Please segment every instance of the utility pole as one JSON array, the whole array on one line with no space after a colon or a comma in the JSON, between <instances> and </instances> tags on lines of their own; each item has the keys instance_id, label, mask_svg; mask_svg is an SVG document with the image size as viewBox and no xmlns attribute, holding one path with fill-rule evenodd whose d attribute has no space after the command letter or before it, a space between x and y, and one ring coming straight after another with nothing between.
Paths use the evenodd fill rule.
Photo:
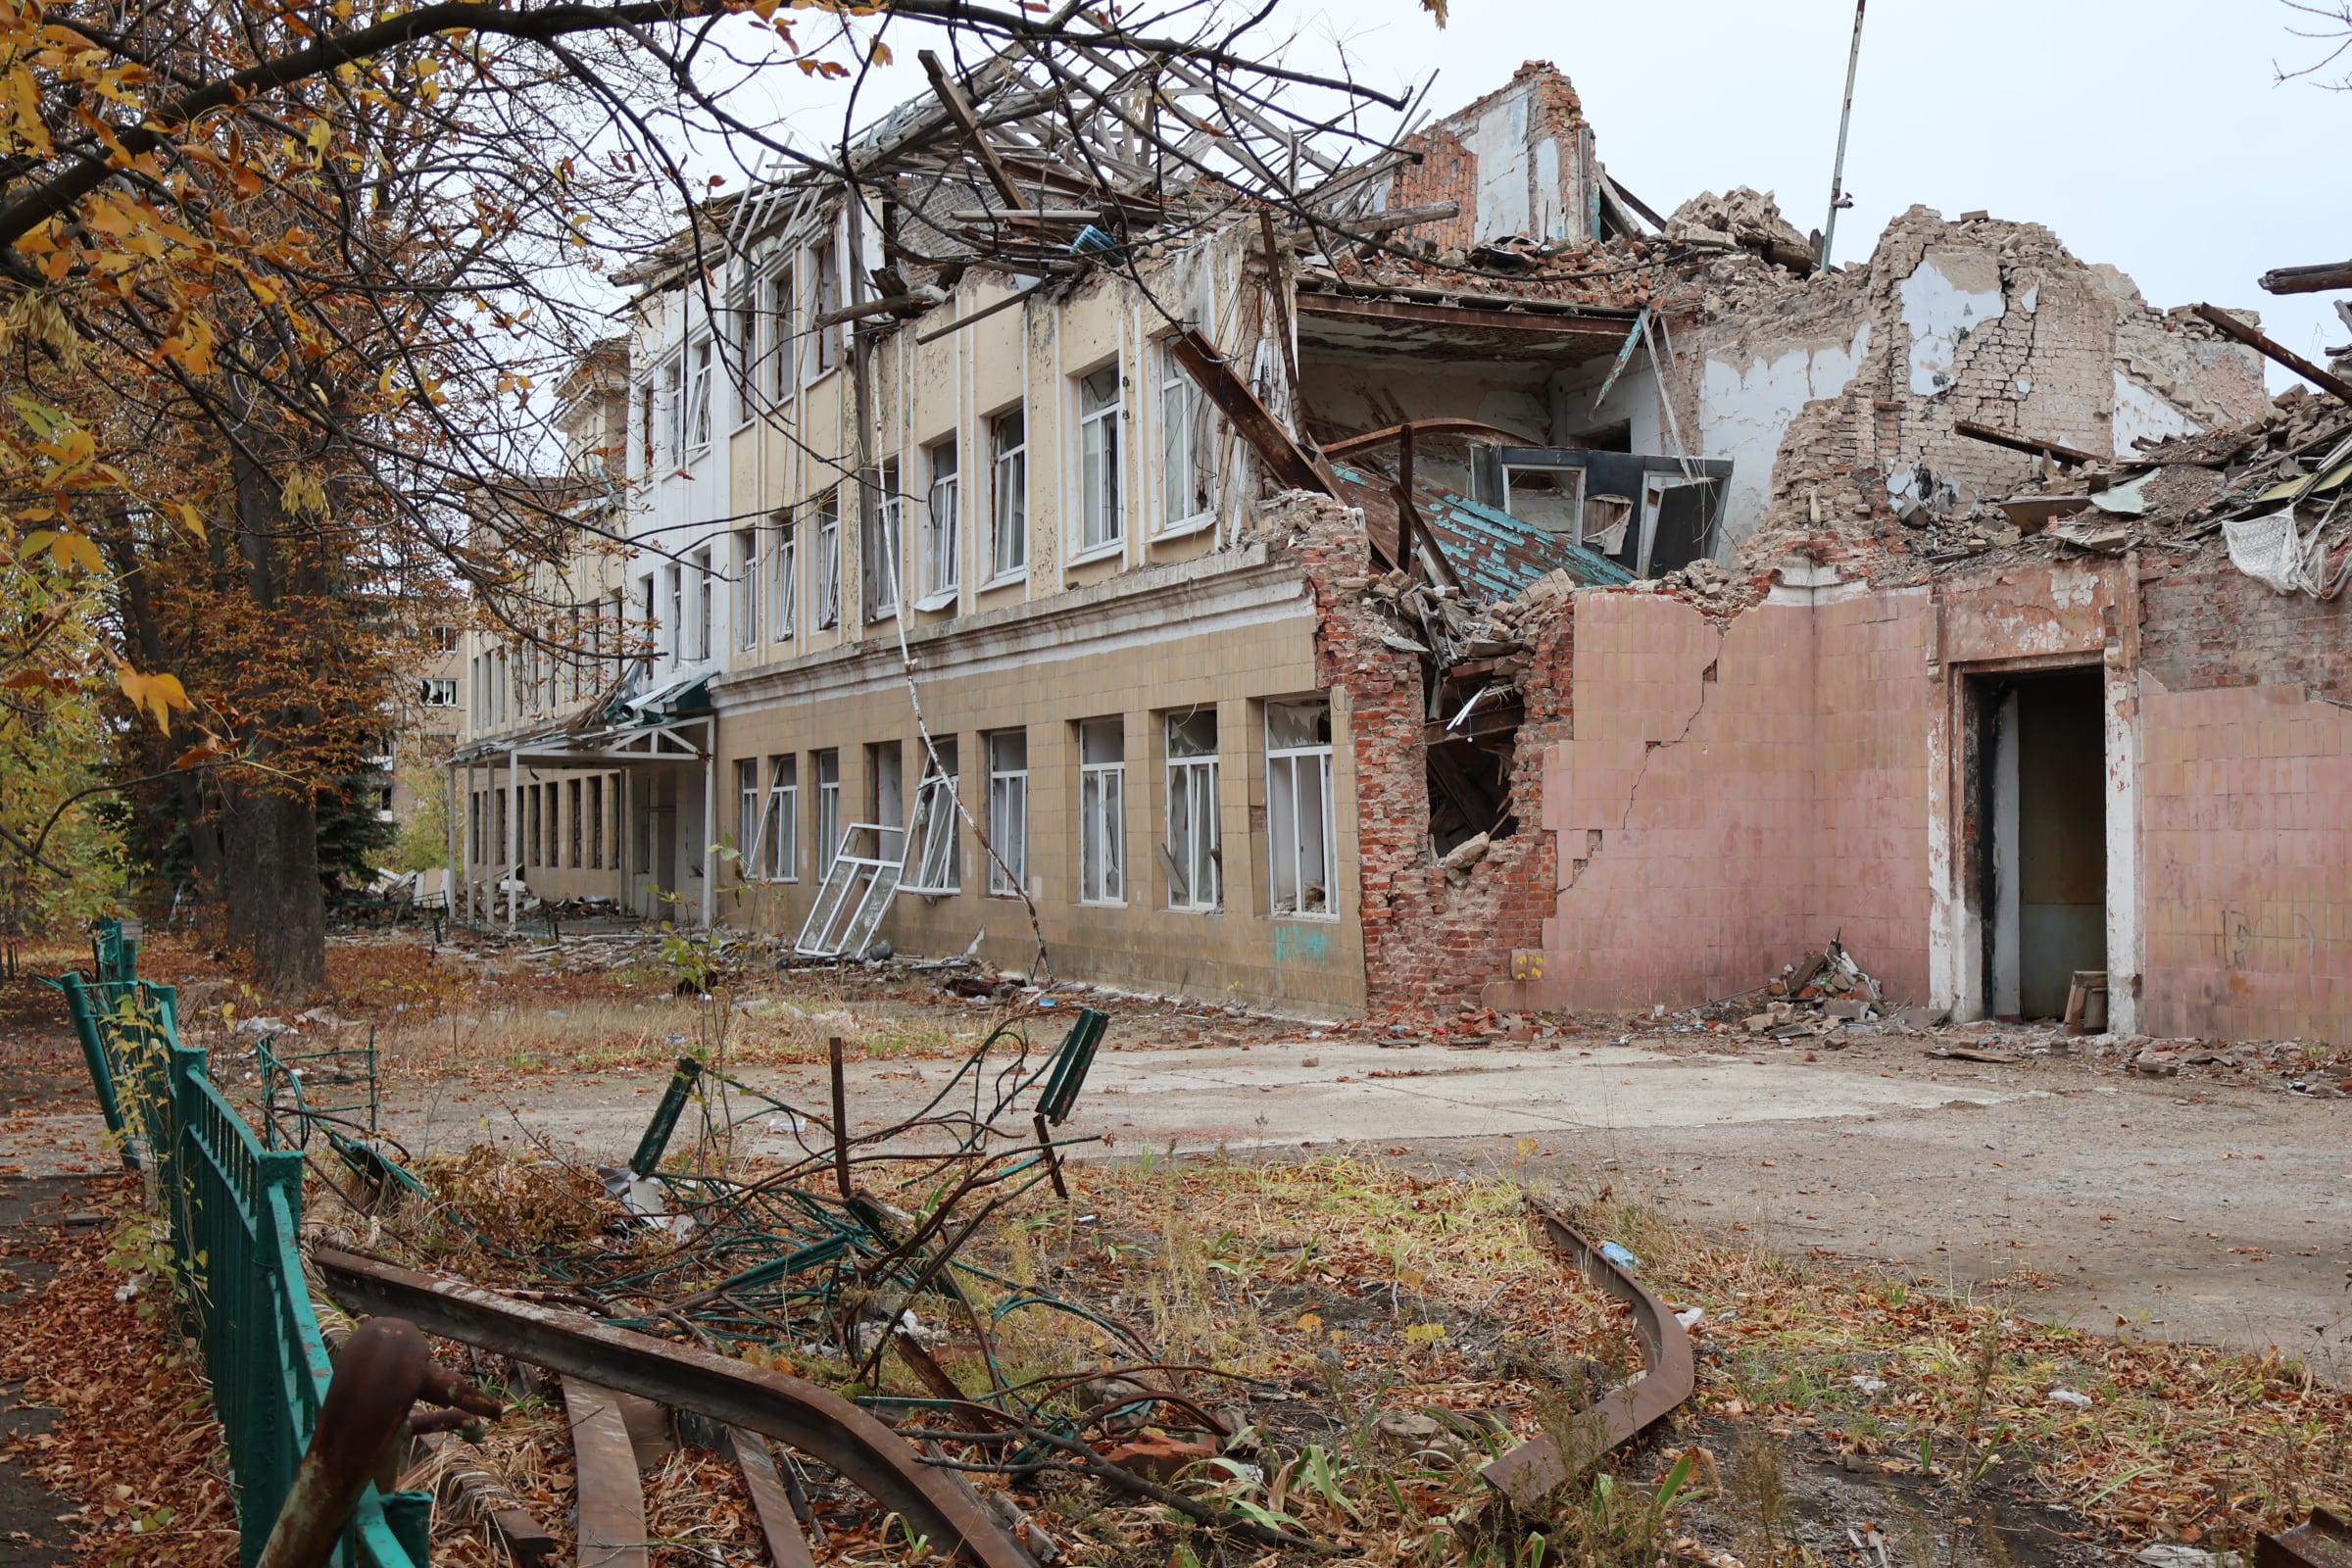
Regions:
<instances>
[{"instance_id":1,"label":"utility pole","mask_svg":"<svg viewBox=\"0 0 2352 1568\"><path fill-rule=\"evenodd\" d=\"M1829 213L1824 227L1818 266L1826 270L1830 264L1838 210L1847 203L1841 182L1867 0L1857 0L1854 25L1838 131Z\"/></svg>"}]
</instances>

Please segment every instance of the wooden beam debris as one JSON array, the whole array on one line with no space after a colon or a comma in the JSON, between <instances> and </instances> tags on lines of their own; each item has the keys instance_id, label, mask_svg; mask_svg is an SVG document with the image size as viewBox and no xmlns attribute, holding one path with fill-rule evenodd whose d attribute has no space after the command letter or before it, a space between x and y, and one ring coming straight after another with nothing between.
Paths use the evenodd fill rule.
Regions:
<instances>
[{"instance_id":1,"label":"wooden beam debris","mask_svg":"<svg viewBox=\"0 0 2352 1568\"><path fill-rule=\"evenodd\" d=\"M2226 336L2253 349L2347 404L2352 404L2352 385L2297 355L2235 317L2210 304L2192 306L2193 313Z\"/></svg>"},{"instance_id":2,"label":"wooden beam debris","mask_svg":"<svg viewBox=\"0 0 2352 1568\"><path fill-rule=\"evenodd\" d=\"M2259 280L2259 286L2273 294L2297 294L2352 287L2352 261L2275 269L2265 272Z\"/></svg>"},{"instance_id":3,"label":"wooden beam debris","mask_svg":"<svg viewBox=\"0 0 2352 1568\"><path fill-rule=\"evenodd\" d=\"M1972 420L1955 420L1954 431L1965 437L2032 455L2046 457L2066 466L2078 466L2102 464L2108 460L2096 454L2053 440L2001 429Z\"/></svg>"}]
</instances>

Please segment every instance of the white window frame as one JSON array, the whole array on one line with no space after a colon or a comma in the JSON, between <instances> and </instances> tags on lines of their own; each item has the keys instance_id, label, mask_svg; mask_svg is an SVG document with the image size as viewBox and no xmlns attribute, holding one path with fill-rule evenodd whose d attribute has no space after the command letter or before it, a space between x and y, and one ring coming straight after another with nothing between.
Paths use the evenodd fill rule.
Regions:
<instances>
[{"instance_id":1,"label":"white window frame","mask_svg":"<svg viewBox=\"0 0 2352 1568\"><path fill-rule=\"evenodd\" d=\"M860 555L862 615L868 625L889 619L899 614L904 594L903 573L903 503L900 463L895 459L884 462L878 475L878 488L862 508L863 521Z\"/></svg>"},{"instance_id":2,"label":"white window frame","mask_svg":"<svg viewBox=\"0 0 2352 1568\"><path fill-rule=\"evenodd\" d=\"M913 604L917 611L934 612L954 606L960 591L960 476L959 444L953 436L924 448L929 479L922 523L922 595ZM944 472L940 469L943 457L948 465Z\"/></svg>"},{"instance_id":3,"label":"white window frame","mask_svg":"<svg viewBox=\"0 0 2352 1568\"><path fill-rule=\"evenodd\" d=\"M738 817L735 849L738 879L747 882L753 880L756 867L754 858L758 851L762 802L759 760L756 757L739 759L736 764L738 791Z\"/></svg>"},{"instance_id":4,"label":"white window frame","mask_svg":"<svg viewBox=\"0 0 2352 1568\"><path fill-rule=\"evenodd\" d=\"M731 368L737 429L749 425L759 414L761 336L759 312L760 280L755 276L749 278L731 302L732 346L736 363Z\"/></svg>"},{"instance_id":5,"label":"white window frame","mask_svg":"<svg viewBox=\"0 0 2352 1568\"><path fill-rule=\"evenodd\" d=\"M829 875L838 855L843 830L840 753L836 748L812 754L812 770L815 778L818 844L815 849L820 878ZM826 776L829 762L831 777Z\"/></svg>"},{"instance_id":6,"label":"white window frame","mask_svg":"<svg viewBox=\"0 0 2352 1568\"><path fill-rule=\"evenodd\" d=\"M798 808L799 802L798 758L792 754L778 754L768 759L769 778L764 820L761 827L762 838L760 867L763 879L772 882L797 882L799 878Z\"/></svg>"},{"instance_id":7,"label":"white window frame","mask_svg":"<svg viewBox=\"0 0 2352 1568\"><path fill-rule=\"evenodd\" d=\"M663 455L672 469L682 465L685 453L687 397L686 386L685 355L682 349L668 359L662 370L662 393L663 443Z\"/></svg>"},{"instance_id":8,"label":"white window frame","mask_svg":"<svg viewBox=\"0 0 2352 1568\"><path fill-rule=\"evenodd\" d=\"M836 237L829 233L811 248L810 318L813 322L841 308L842 271ZM845 326L839 322L812 329L813 373L817 375L828 373L837 368L842 356L839 351L839 337Z\"/></svg>"},{"instance_id":9,"label":"white window frame","mask_svg":"<svg viewBox=\"0 0 2352 1568\"><path fill-rule=\"evenodd\" d=\"M684 567L673 562L665 566L669 618L666 633L666 662L673 668L683 662L685 612Z\"/></svg>"},{"instance_id":10,"label":"white window frame","mask_svg":"<svg viewBox=\"0 0 2352 1568\"><path fill-rule=\"evenodd\" d=\"M900 887L905 892L936 897L960 893L960 815L956 801L960 775L959 752L955 738L935 738L930 748L920 748L925 760L925 772L916 792L914 819L922 824L922 837L910 846ZM933 751L949 766L943 771L933 766Z\"/></svg>"},{"instance_id":11,"label":"white window frame","mask_svg":"<svg viewBox=\"0 0 2352 1568\"><path fill-rule=\"evenodd\" d=\"M1163 720L1163 743L1166 747L1165 852L1170 871L1168 908L1190 912L1214 912L1222 907L1221 805L1219 790L1222 731L1217 752L1179 756L1174 747L1176 725L1191 714L1168 713ZM1180 841L1179 811L1185 824Z\"/></svg>"},{"instance_id":12,"label":"white window frame","mask_svg":"<svg viewBox=\"0 0 2352 1568\"><path fill-rule=\"evenodd\" d=\"M1123 906L1126 903L1126 827L1124 814L1125 740L1123 719L1112 717L1082 721L1078 726L1080 764L1080 873L1078 903L1089 906ZM1087 760L1089 744L1106 735L1116 744L1117 758L1111 760Z\"/></svg>"},{"instance_id":13,"label":"white window frame","mask_svg":"<svg viewBox=\"0 0 2352 1568\"><path fill-rule=\"evenodd\" d=\"M798 318L798 270L788 261L772 269L760 282L760 297L765 307L766 322L764 378L774 401L781 404L793 398L798 386L795 323Z\"/></svg>"},{"instance_id":14,"label":"white window frame","mask_svg":"<svg viewBox=\"0 0 2352 1568\"><path fill-rule=\"evenodd\" d=\"M1324 707L1328 718L1328 703L1266 703L1265 709L1268 877L1269 912L1276 918L1340 919L1336 832L1336 793L1333 780L1334 746L1329 742L1278 747L1272 738L1275 709ZM1311 908L1305 906L1307 844L1298 827L1302 786L1319 794L1323 878L1323 907ZM1285 905L1285 880L1292 890Z\"/></svg>"},{"instance_id":15,"label":"white window frame","mask_svg":"<svg viewBox=\"0 0 2352 1568\"><path fill-rule=\"evenodd\" d=\"M988 420L990 496L989 578L985 586L992 587L1023 580L1028 570L1029 484L1025 404L998 413ZM1020 439L1005 446L1004 436L1007 420L1019 420Z\"/></svg>"},{"instance_id":16,"label":"white window frame","mask_svg":"<svg viewBox=\"0 0 2352 1568\"><path fill-rule=\"evenodd\" d=\"M842 571L840 495L836 490L817 503L816 548L813 564L816 628L829 629L839 626Z\"/></svg>"},{"instance_id":17,"label":"white window frame","mask_svg":"<svg viewBox=\"0 0 2352 1568\"><path fill-rule=\"evenodd\" d=\"M459 706L460 682L456 677L425 677L420 684L419 696L420 706L432 709L454 709Z\"/></svg>"},{"instance_id":18,"label":"white window frame","mask_svg":"<svg viewBox=\"0 0 2352 1568\"><path fill-rule=\"evenodd\" d=\"M691 557L694 579L693 622L695 630L693 662L707 662L713 657L715 601L715 588L711 551L707 546Z\"/></svg>"},{"instance_id":19,"label":"white window frame","mask_svg":"<svg viewBox=\"0 0 2352 1568\"><path fill-rule=\"evenodd\" d=\"M759 599L760 564L757 529L746 528L735 531L734 565L736 579L733 585L731 613L735 623L735 645L742 650L756 649L760 638L760 610Z\"/></svg>"},{"instance_id":20,"label":"white window frame","mask_svg":"<svg viewBox=\"0 0 2352 1568\"><path fill-rule=\"evenodd\" d=\"M770 639L779 642L789 641L794 635L797 607L797 524L790 508L780 508L773 514L770 524L771 540L768 557Z\"/></svg>"},{"instance_id":21,"label":"white window frame","mask_svg":"<svg viewBox=\"0 0 2352 1568\"><path fill-rule=\"evenodd\" d=\"M988 832L994 854L990 859L986 890L991 897L1021 897L1028 878L1030 781L1025 729L992 732L982 737L988 775ZM1002 749L1007 741L1020 743L1020 760L1018 767L1004 766Z\"/></svg>"},{"instance_id":22,"label":"white window frame","mask_svg":"<svg viewBox=\"0 0 2352 1568\"><path fill-rule=\"evenodd\" d=\"M1072 379L1071 395L1074 404L1078 437L1075 445L1078 502L1072 510L1072 564L1121 553L1125 545L1125 493L1123 468L1125 389L1121 365L1115 361ZM1086 410L1089 383L1107 375L1112 394L1101 408Z\"/></svg>"},{"instance_id":23,"label":"white window frame","mask_svg":"<svg viewBox=\"0 0 2352 1568\"><path fill-rule=\"evenodd\" d=\"M714 365L714 341L707 332L691 341L686 352L686 387L688 402L688 416L682 426L688 455L698 455L708 450L711 443L713 431L711 401Z\"/></svg>"},{"instance_id":24,"label":"white window frame","mask_svg":"<svg viewBox=\"0 0 2352 1568\"><path fill-rule=\"evenodd\" d=\"M1173 352L1163 345L1158 353L1161 373L1158 388L1157 413L1160 428L1160 538L1186 537L1213 524L1216 515L1214 451L1215 424L1207 398ZM1197 484L1207 493L1206 504L1195 511L1189 499Z\"/></svg>"}]
</instances>

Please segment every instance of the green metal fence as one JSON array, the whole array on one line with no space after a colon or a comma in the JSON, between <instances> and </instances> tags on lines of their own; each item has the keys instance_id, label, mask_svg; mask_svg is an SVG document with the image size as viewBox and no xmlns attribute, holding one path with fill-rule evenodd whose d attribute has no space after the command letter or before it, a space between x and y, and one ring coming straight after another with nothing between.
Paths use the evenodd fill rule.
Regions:
<instances>
[{"instance_id":1,"label":"green metal fence","mask_svg":"<svg viewBox=\"0 0 2352 1568\"><path fill-rule=\"evenodd\" d=\"M136 939L108 920L98 941L96 980L70 973L62 981L109 1129L123 1138L126 1158L149 1173L150 1205L169 1234L184 1325L201 1346L235 1482L245 1568L257 1562L313 1430L332 1373L298 1253L305 1156L297 1152L269 1150L212 1079L204 1050L179 1044L174 989L136 980ZM338 1558L341 1568L420 1568L425 1563L432 1495L416 1491L380 1495L372 1487L364 1494Z\"/></svg>"}]
</instances>

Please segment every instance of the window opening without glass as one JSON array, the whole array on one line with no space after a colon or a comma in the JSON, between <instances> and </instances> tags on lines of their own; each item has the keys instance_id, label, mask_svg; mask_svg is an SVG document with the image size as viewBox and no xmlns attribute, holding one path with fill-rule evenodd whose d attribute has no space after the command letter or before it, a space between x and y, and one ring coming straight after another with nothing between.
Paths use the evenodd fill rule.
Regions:
<instances>
[{"instance_id":1,"label":"window opening without glass","mask_svg":"<svg viewBox=\"0 0 2352 1568\"><path fill-rule=\"evenodd\" d=\"M1218 757L1217 714L1212 708L1166 715L1167 828L1163 852L1165 868L1169 875L1169 907L1190 910L1212 910L1222 906L1221 848L1218 809Z\"/></svg>"},{"instance_id":2,"label":"window opening without glass","mask_svg":"<svg viewBox=\"0 0 2352 1568\"><path fill-rule=\"evenodd\" d=\"M1265 708L1270 910L1276 915L1333 916L1337 911L1332 886L1336 850L1333 796L1331 721L1328 702L1268 703Z\"/></svg>"}]
</instances>

